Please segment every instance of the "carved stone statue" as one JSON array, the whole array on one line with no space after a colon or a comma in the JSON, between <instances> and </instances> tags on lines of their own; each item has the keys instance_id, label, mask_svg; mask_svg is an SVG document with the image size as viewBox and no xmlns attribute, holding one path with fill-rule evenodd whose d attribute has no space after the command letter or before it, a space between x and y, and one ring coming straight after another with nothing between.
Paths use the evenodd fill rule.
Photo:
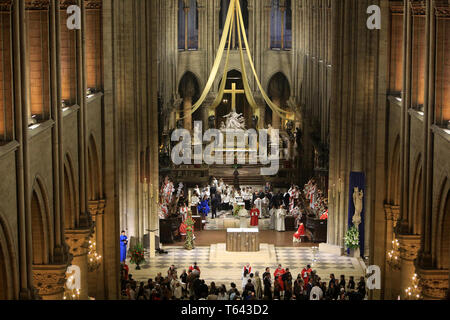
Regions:
<instances>
[{"instance_id":1,"label":"carved stone statue","mask_svg":"<svg viewBox=\"0 0 450 320\"><path fill-rule=\"evenodd\" d=\"M361 214L363 207L363 200L364 194L362 190L360 191L358 187L354 187L353 199L355 210L355 212L352 221L356 228L358 228L358 227L361 222Z\"/></svg>"},{"instance_id":2,"label":"carved stone statue","mask_svg":"<svg viewBox=\"0 0 450 320\"><path fill-rule=\"evenodd\" d=\"M231 113L223 117L226 119L226 129L240 129L245 130L245 120L242 115L243 114L239 114L234 111L231 112Z\"/></svg>"}]
</instances>

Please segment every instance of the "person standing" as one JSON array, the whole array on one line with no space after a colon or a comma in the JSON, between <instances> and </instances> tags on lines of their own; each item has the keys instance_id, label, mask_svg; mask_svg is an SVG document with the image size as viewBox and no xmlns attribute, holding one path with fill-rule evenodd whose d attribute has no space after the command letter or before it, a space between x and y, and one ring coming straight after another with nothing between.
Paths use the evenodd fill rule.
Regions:
<instances>
[{"instance_id":1,"label":"person standing","mask_svg":"<svg viewBox=\"0 0 450 320\"><path fill-rule=\"evenodd\" d=\"M197 206L198 206L200 202L199 195L195 190L194 193L192 197L191 198L191 211L193 216L197 215Z\"/></svg>"},{"instance_id":2,"label":"person standing","mask_svg":"<svg viewBox=\"0 0 450 320\"><path fill-rule=\"evenodd\" d=\"M188 208L185 202L182 202L179 210L180 215L182 219L182 222L186 220L188 212Z\"/></svg>"},{"instance_id":3,"label":"person standing","mask_svg":"<svg viewBox=\"0 0 450 320\"><path fill-rule=\"evenodd\" d=\"M275 222L276 231L280 232L284 232L285 230L285 222L286 210L284 209L284 205L282 205L276 212L276 224Z\"/></svg>"},{"instance_id":4,"label":"person standing","mask_svg":"<svg viewBox=\"0 0 450 320\"><path fill-rule=\"evenodd\" d=\"M257 227L259 221L258 221L260 213L260 211L256 206L256 204L253 204L253 207L250 212L250 218L251 216L250 222L250 226L255 227Z\"/></svg>"},{"instance_id":5,"label":"person standing","mask_svg":"<svg viewBox=\"0 0 450 320\"><path fill-rule=\"evenodd\" d=\"M259 276L259 271L257 271L256 270L254 279L255 295L257 300L261 300L262 298L262 282L260 277Z\"/></svg>"},{"instance_id":6,"label":"person standing","mask_svg":"<svg viewBox=\"0 0 450 320\"><path fill-rule=\"evenodd\" d=\"M215 219L217 215L217 211L220 203L220 193L214 193L213 195L212 193L211 204L212 209L211 212L212 213L211 215L212 219Z\"/></svg>"},{"instance_id":7,"label":"person standing","mask_svg":"<svg viewBox=\"0 0 450 320\"><path fill-rule=\"evenodd\" d=\"M286 272L284 268L283 269L281 264L279 264L277 269L275 270L274 274L274 278L277 279L278 282L280 287L280 294L283 295L284 295L284 291L285 287L284 285L283 276Z\"/></svg>"},{"instance_id":8,"label":"person standing","mask_svg":"<svg viewBox=\"0 0 450 320\"><path fill-rule=\"evenodd\" d=\"M128 239L124 230L121 232L120 241L120 262L123 263L126 261Z\"/></svg>"},{"instance_id":9,"label":"person standing","mask_svg":"<svg viewBox=\"0 0 450 320\"><path fill-rule=\"evenodd\" d=\"M259 211L260 214L262 211L262 201L260 197L259 196L258 194L254 202L253 203L253 204Z\"/></svg>"},{"instance_id":10,"label":"person standing","mask_svg":"<svg viewBox=\"0 0 450 320\"><path fill-rule=\"evenodd\" d=\"M267 300L272 300L272 291L271 286L272 288L270 277L270 272L266 272L265 274L264 272L264 281L263 279L264 287L264 299Z\"/></svg>"},{"instance_id":11,"label":"person standing","mask_svg":"<svg viewBox=\"0 0 450 320\"><path fill-rule=\"evenodd\" d=\"M286 268L286 273L282 275L282 279L284 284L285 293L284 298L284 300L291 300L292 296L292 276L289 270L289 268Z\"/></svg>"},{"instance_id":12,"label":"person standing","mask_svg":"<svg viewBox=\"0 0 450 320\"><path fill-rule=\"evenodd\" d=\"M312 288L310 294L310 300L322 300L323 296L323 292L319 285L320 284L316 282Z\"/></svg>"}]
</instances>

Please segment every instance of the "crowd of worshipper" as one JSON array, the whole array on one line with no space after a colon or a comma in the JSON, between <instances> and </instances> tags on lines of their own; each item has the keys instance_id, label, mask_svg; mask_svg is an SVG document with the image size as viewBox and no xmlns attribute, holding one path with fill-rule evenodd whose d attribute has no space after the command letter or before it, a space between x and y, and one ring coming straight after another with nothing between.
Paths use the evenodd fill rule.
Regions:
<instances>
[{"instance_id":1,"label":"crowd of worshipper","mask_svg":"<svg viewBox=\"0 0 450 320\"><path fill-rule=\"evenodd\" d=\"M289 269L278 265L273 274L268 266L262 275L248 264L242 268L242 284L231 283L229 287L210 282L208 286L201 276L200 267L195 263L179 273L175 265L170 266L166 274L158 273L154 279L148 279L147 283L143 282L137 282L129 272L127 265L122 265L121 276L121 290L122 298L126 300L365 300L367 295L365 278L361 277L357 284L351 275L348 280L343 274L337 279L334 274L330 274L330 280L326 283L308 264L295 279Z\"/></svg>"}]
</instances>

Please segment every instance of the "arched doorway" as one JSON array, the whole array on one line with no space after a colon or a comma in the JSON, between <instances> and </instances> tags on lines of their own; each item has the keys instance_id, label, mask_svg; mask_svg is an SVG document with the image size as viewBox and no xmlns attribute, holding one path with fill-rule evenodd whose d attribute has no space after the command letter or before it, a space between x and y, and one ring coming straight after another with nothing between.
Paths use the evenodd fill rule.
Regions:
<instances>
[{"instance_id":1,"label":"arched doorway","mask_svg":"<svg viewBox=\"0 0 450 320\"><path fill-rule=\"evenodd\" d=\"M279 107L285 110L286 103L290 96L290 87L289 82L286 76L282 72L278 72L272 76L268 84L268 94L273 103ZM271 124L273 128L279 129L282 128L281 121L279 115L271 110L266 103L266 116L265 120L267 124Z\"/></svg>"},{"instance_id":2,"label":"arched doorway","mask_svg":"<svg viewBox=\"0 0 450 320\"><path fill-rule=\"evenodd\" d=\"M235 100L236 112L242 114L245 119L245 124L247 128L250 128L252 123L252 117L253 113L244 93L243 92L244 88L241 71L236 70L230 70L227 74L227 80L225 90L233 90L233 87L238 93L234 93ZM233 95L232 93L225 93L221 103L216 109L215 116L216 114L216 128L220 128L221 122L225 122L223 117L228 114L232 111Z\"/></svg>"}]
</instances>

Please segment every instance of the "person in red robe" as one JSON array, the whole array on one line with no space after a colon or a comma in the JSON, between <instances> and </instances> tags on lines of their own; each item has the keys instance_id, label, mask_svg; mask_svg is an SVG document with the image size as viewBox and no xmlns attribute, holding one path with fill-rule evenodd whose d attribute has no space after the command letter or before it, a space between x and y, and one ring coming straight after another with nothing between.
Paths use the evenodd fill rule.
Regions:
<instances>
[{"instance_id":1,"label":"person in red robe","mask_svg":"<svg viewBox=\"0 0 450 320\"><path fill-rule=\"evenodd\" d=\"M256 208L256 205L253 205L253 207L250 212L250 216L251 218L250 222L250 226L258 226L259 221L258 220L260 213L259 209Z\"/></svg>"},{"instance_id":2,"label":"person in red robe","mask_svg":"<svg viewBox=\"0 0 450 320\"><path fill-rule=\"evenodd\" d=\"M293 238L293 242L301 242L301 237L305 235L305 228L303 224L304 223L300 223L300 225L297 231L294 235Z\"/></svg>"},{"instance_id":3,"label":"person in red robe","mask_svg":"<svg viewBox=\"0 0 450 320\"><path fill-rule=\"evenodd\" d=\"M283 269L280 263L274 273L274 278L277 278L277 280L280 285L280 289L281 293L284 292L284 285L283 276L286 272L284 268Z\"/></svg>"},{"instance_id":4,"label":"person in red robe","mask_svg":"<svg viewBox=\"0 0 450 320\"><path fill-rule=\"evenodd\" d=\"M320 216L320 220L327 220L328 218L328 210L327 210Z\"/></svg>"},{"instance_id":5,"label":"person in red robe","mask_svg":"<svg viewBox=\"0 0 450 320\"><path fill-rule=\"evenodd\" d=\"M309 281L309 275L311 274L312 270L310 265L305 266L301 272L301 275L304 282L304 288L306 288Z\"/></svg>"}]
</instances>

